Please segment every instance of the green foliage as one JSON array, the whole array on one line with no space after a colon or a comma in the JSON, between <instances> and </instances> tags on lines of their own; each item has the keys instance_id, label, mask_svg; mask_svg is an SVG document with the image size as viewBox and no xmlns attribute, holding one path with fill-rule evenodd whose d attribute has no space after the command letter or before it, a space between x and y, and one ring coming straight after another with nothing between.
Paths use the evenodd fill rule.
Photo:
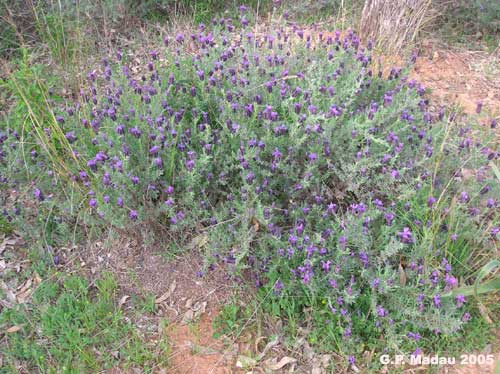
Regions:
<instances>
[{"instance_id":1,"label":"green foliage","mask_svg":"<svg viewBox=\"0 0 500 374\"><path fill-rule=\"evenodd\" d=\"M118 365L125 367L139 367L147 371L154 362L153 352L155 348L147 345L140 337L133 324L125 319L116 302L117 283L110 274L105 274L92 285L84 278L77 276L62 276L56 280L45 280L39 285L34 294L32 303L3 309L0 315L0 327L3 331L12 326L20 326L21 330L6 335L2 344L2 350L4 355L3 369L15 371L15 361L20 361L30 370L38 370L42 372L68 371L73 372L86 372L112 368Z\"/></svg>"},{"instance_id":2,"label":"green foliage","mask_svg":"<svg viewBox=\"0 0 500 374\"><path fill-rule=\"evenodd\" d=\"M4 215L0 215L0 234L10 235L13 231L13 227L12 225Z\"/></svg>"},{"instance_id":3,"label":"green foliage","mask_svg":"<svg viewBox=\"0 0 500 374\"><path fill-rule=\"evenodd\" d=\"M303 22L314 22L329 19L334 17L338 24L347 25L354 27L359 22L359 18L364 1L360 0L347 1L339 0L300 1L296 0L291 0L289 1L283 2L281 9L289 12L293 19L299 19Z\"/></svg>"},{"instance_id":4,"label":"green foliage","mask_svg":"<svg viewBox=\"0 0 500 374\"><path fill-rule=\"evenodd\" d=\"M471 40L481 40L493 50L497 47L500 35L500 3L496 0L456 0L444 5L442 1L438 0L434 5L437 10L443 10L438 19L439 35L445 39L469 45Z\"/></svg>"},{"instance_id":5,"label":"green foliage","mask_svg":"<svg viewBox=\"0 0 500 374\"><path fill-rule=\"evenodd\" d=\"M215 330L214 337L219 338L222 336L241 336L242 331L246 331L255 327L255 320L262 312L259 307L255 302L251 302L244 304L240 301L236 300L225 305L214 320L213 325Z\"/></svg>"}]
</instances>

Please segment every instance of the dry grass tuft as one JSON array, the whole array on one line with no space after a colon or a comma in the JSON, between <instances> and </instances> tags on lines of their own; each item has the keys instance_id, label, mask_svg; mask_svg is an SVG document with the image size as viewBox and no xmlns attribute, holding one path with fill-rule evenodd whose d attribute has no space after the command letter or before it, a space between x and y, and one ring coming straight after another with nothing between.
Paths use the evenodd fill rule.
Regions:
<instances>
[{"instance_id":1,"label":"dry grass tuft","mask_svg":"<svg viewBox=\"0 0 500 374\"><path fill-rule=\"evenodd\" d=\"M425 26L437 16L438 12L432 6L432 0L366 0L362 13L360 28L361 36L367 40L369 39L376 40L383 49L387 52L394 53L398 53L406 43L413 42L420 31Z\"/></svg>"}]
</instances>

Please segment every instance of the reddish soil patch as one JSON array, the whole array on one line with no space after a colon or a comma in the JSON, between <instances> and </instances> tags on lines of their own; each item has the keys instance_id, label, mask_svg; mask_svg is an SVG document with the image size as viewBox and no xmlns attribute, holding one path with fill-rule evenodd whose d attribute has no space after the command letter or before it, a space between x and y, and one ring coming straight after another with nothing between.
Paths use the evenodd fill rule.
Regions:
<instances>
[{"instance_id":1,"label":"reddish soil patch","mask_svg":"<svg viewBox=\"0 0 500 374\"><path fill-rule=\"evenodd\" d=\"M169 340L172 346L172 352L170 356L169 369L169 373L176 374L196 374L200 373L223 374L232 373L231 366L231 360L228 355L224 356L224 347L222 342L213 338L213 330L212 325L213 319L217 312L215 310L201 316L199 321L189 324L176 323L168 327L166 332Z\"/></svg>"},{"instance_id":2,"label":"reddish soil patch","mask_svg":"<svg viewBox=\"0 0 500 374\"><path fill-rule=\"evenodd\" d=\"M135 323L152 340L166 339L169 348L167 373L175 374L223 374L232 373L235 352L225 347L222 341L214 338L213 322L223 304L228 301L233 283L228 281L223 268L217 268L200 279L195 273L202 268L202 256L194 251L181 257L173 258L165 258L156 248L141 246L133 240L121 239L106 246L98 242L88 249L86 261L92 272L97 274L106 269L110 270L117 276L125 301L123 307L126 310L131 308L129 295L155 295L157 312L152 315L142 316Z\"/></svg>"},{"instance_id":3,"label":"reddish soil patch","mask_svg":"<svg viewBox=\"0 0 500 374\"><path fill-rule=\"evenodd\" d=\"M478 52L445 50L433 51L431 44L423 47L430 52L419 58L411 75L425 86L431 89L433 101L443 105L450 105L457 104L463 108L465 112L471 114L475 112L478 100L483 102L485 110L493 117L500 116L500 56Z\"/></svg>"}]
</instances>

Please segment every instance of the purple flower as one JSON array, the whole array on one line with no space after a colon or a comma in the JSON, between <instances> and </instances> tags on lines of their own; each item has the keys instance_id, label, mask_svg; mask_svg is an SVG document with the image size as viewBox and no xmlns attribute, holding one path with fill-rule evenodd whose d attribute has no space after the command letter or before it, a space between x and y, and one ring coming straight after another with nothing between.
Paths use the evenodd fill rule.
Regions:
<instances>
[{"instance_id":1,"label":"purple flower","mask_svg":"<svg viewBox=\"0 0 500 374\"><path fill-rule=\"evenodd\" d=\"M323 261L321 261L322 267L322 269L326 272L328 272L330 269L331 262L330 260L326 261L321 260Z\"/></svg>"},{"instance_id":2,"label":"purple flower","mask_svg":"<svg viewBox=\"0 0 500 374\"><path fill-rule=\"evenodd\" d=\"M275 292L279 294L282 290L284 286L283 282L281 280L277 280L275 284L274 285Z\"/></svg>"},{"instance_id":3,"label":"purple flower","mask_svg":"<svg viewBox=\"0 0 500 374\"><path fill-rule=\"evenodd\" d=\"M440 294L437 294L433 296L433 303L436 308L440 308L442 306L441 302L441 298Z\"/></svg>"},{"instance_id":4,"label":"purple flower","mask_svg":"<svg viewBox=\"0 0 500 374\"><path fill-rule=\"evenodd\" d=\"M273 157L275 161L279 160L281 158L282 154L279 150L278 148L275 148L272 153Z\"/></svg>"},{"instance_id":5,"label":"purple flower","mask_svg":"<svg viewBox=\"0 0 500 374\"><path fill-rule=\"evenodd\" d=\"M394 169L392 170L391 171L391 176L395 179L400 179L400 172L398 170Z\"/></svg>"},{"instance_id":6,"label":"purple flower","mask_svg":"<svg viewBox=\"0 0 500 374\"><path fill-rule=\"evenodd\" d=\"M134 127L129 129L129 133L135 137L137 138L141 138L140 137L142 133L140 129L136 126Z\"/></svg>"},{"instance_id":7,"label":"purple flower","mask_svg":"<svg viewBox=\"0 0 500 374\"><path fill-rule=\"evenodd\" d=\"M463 191L460 195L459 200L461 203L465 203L469 200L469 196L468 196L467 192Z\"/></svg>"},{"instance_id":8,"label":"purple flower","mask_svg":"<svg viewBox=\"0 0 500 374\"><path fill-rule=\"evenodd\" d=\"M129 213L129 218L133 221L137 220L138 216L138 215L137 211L134 210L130 210Z\"/></svg>"},{"instance_id":9,"label":"purple flower","mask_svg":"<svg viewBox=\"0 0 500 374\"><path fill-rule=\"evenodd\" d=\"M389 213L384 213L384 217L386 221L386 225L389 226L391 226L393 221L395 218L395 214L391 212L387 212Z\"/></svg>"},{"instance_id":10,"label":"purple flower","mask_svg":"<svg viewBox=\"0 0 500 374\"><path fill-rule=\"evenodd\" d=\"M460 294L456 296L455 299L457 307L461 307L466 301L465 296L461 294Z\"/></svg>"},{"instance_id":11,"label":"purple flower","mask_svg":"<svg viewBox=\"0 0 500 374\"><path fill-rule=\"evenodd\" d=\"M403 243L408 244L414 243L415 240L409 227L405 227L403 230L403 231L397 233L397 235Z\"/></svg>"},{"instance_id":12,"label":"purple flower","mask_svg":"<svg viewBox=\"0 0 500 374\"><path fill-rule=\"evenodd\" d=\"M34 191L34 197L39 201L44 201L45 199L45 198L42 192L39 188L35 188Z\"/></svg>"},{"instance_id":13,"label":"purple flower","mask_svg":"<svg viewBox=\"0 0 500 374\"><path fill-rule=\"evenodd\" d=\"M476 104L476 113L479 114L481 113L483 105L483 102L482 101L478 101Z\"/></svg>"},{"instance_id":14,"label":"purple flower","mask_svg":"<svg viewBox=\"0 0 500 374\"><path fill-rule=\"evenodd\" d=\"M308 154L308 158L310 163L312 163L317 160L318 157L316 153L312 153L312 152Z\"/></svg>"},{"instance_id":15,"label":"purple flower","mask_svg":"<svg viewBox=\"0 0 500 374\"><path fill-rule=\"evenodd\" d=\"M457 286L458 282L456 278L448 274L446 274L445 277L446 288L449 289L451 289Z\"/></svg>"},{"instance_id":16,"label":"purple flower","mask_svg":"<svg viewBox=\"0 0 500 374\"><path fill-rule=\"evenodd\" d=\"M88 159L87 165L91 170L96 171L97 169L97 161L94 159L90 159L89 161Z\"/></svg>"},{"instance_id":17,"label":"purple flower","mask_svg":"<svg viewBox=\"0 0 500 374\"><path fill-rule=\"evenodd\" d=\"M192 171L193 170L195 165L195 161L191 159L187 160L185 162L186 169L189 171Z\"/></svg>"},{"instance_id":18,"label":"purple flower","mask_svg":"<svg viewBox=\"0 0 500 374\"><path fill-rule=\"evenodd\" d=\"M120 124L116 126L115 131L117 134L122 135L124 134L125 126L122 124Z\"/></svg>"},{"instance_id":19,"label":"purple flower","mask_svg":"<svg viewBox=\"0 0 500 374\"><path fill-rule=\"evenodd\" d=\"M245 179L248 184L252 184L252 182L253 182L255 178L255 174L253 172L249 172L246 176Z\"/></svg>"},{"instance_id":20,"label":"purple flower","mask_svg":"<svg viewBox=\"0 0 500 374\"><path fill-rule=\"evenodd\" d=\"M157 154L159 152L160 148L160 147L156 145L152 147L151 147L149 151L150 154Z\"/></svg>"},{"instance_id":21,"label":"purple flower","mask_svg":"<svg viewBox=\"0 0 500 374\"><path fill-rule=\"evenodd\" d=\"M498 235L500 232L500 228L498 227L493 227L490 232L493 239L494 240L496 240Z\"/></svg>"},{"instance_id":22,"label":"purple flower","mask_svg":"<svg viewBox=\"0 0 500 374\"><path fill-rule=\"evenodd\" d=\"M407 337L416 341L419 341L421 339L421 335L417 332L418 333L408 332L407 335Z\"/></svg>"},{"instance_id":23,"label":"purple flower","mask_svg":"<svg viewBox=\"0 0 500 374\"><path fill-rule=\"evenodd\" d=\"M70 144L75 142L77 139L73 131L72 131L65 133L65 138L67 139Z\"/></svg>"},{"instance_id":24,"label":"purple flower","mask_svg":"<svg viewBox=\"0 0 500 374\"><path fill-rule=\"evenodd\" d=\"M388 312L381 306L380 305L376 307L377 313L377 314L379 317L383 317L387 316Z\"/></svg>"},{"instance_id":25,"label":"purple flower","mask_svg":"<svg viewBox=\"0 0 500 374\"><path fill-rule=\"evenodd\" d=\"M97 206L97 202L96 199L92 198L89 201L89 205L91 208L95 208Z\"/></svg>"},{"instance_id":26,"label":"purple flower","mask_svg":"<svg viewBox=\"0 0 500 374\"><path fill-rule=\"evenodd\" d=\"M329 115L331 116L338 117L342 115L342 110L338 107L336 105L332 105L329 109Z\"/></svg>"}]
</instances>

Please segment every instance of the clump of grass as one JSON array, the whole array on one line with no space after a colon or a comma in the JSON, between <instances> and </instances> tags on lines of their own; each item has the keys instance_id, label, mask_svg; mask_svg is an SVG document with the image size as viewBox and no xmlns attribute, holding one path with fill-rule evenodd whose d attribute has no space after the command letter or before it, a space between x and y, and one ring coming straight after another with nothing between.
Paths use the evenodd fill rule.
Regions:
<instances>
[{"instance_id":1,"label":"clump of grass","mask_svg":"<svg viewBox=\"0 0 500 374\"><path fill-rule=\"evenodd\" d=\"M13 232L13 227L6 216L2 215L0 215L0 234L9 235Z\"/></svg>"},{"instance_id":2,"label":"clump of grass","mask_svg":"<svg viewBox=\"0 0 500 374\"><path fill-rule=\"evenodd\" d=\"M77 276L62 276L43 281L36 290L30 303L3 309L0 315L0 325L3 331L18 326L19 330L5 335L1 344L3 356L3 368L14 371L20 363L26 372L40 371L44 372L74 370L84 372L108 369L118 366L127 367L138 367L145 370L151 369L161 358L153 355L157 348L146 345L132 323L126 320L116 302L117 283L110 274L105 274L92 285L84 278Z\"/></svg>"},{"instance_id":3,"label":"clump of grass","mask_svg":"<svg viewBox=\"0 0 500 374\"><path fill-rule=\"evenodd\" d=\"M459 0L443 4L441 1L435 1L434 7L443 8L436 22L438 28L437 35L449 43L460 44L470 48L471 43L485 45L489 50L493 51L499 46L500 26L500 3L495 0Z\"/></svg>"}]
</instances>

